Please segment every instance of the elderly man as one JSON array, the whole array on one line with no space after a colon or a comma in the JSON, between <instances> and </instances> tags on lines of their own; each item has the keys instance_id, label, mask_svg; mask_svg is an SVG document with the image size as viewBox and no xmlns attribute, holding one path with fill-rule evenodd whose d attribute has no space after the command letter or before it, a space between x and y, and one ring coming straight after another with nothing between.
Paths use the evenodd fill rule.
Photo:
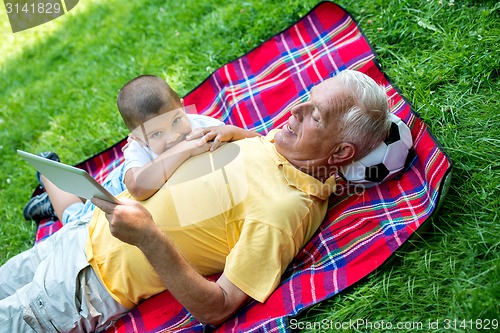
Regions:
<instances>
[{"instance_id":1,"label":"elderly man","mask_svg":"<svg viewBox=\"0 0 500 333\"><path fill-rule=\"evenodd\" d=\"M90 222L71 223L47 240L10 260L0 270L0 326L11 332L41 331L46 332L76 332L101 330L143 300L168 289L200 322L216 325L224 321L250 300L264 302L280 282L281 275L293 258L312 236L325 216L329 196L335 188L334 175L337 167L365 155L385 137L390 126L385 91L366 75L352 71L345 71L313 87L309 100L293 107L287 124L265 137L246 139L227 144L212 152L194 157L184 163L153 197L141 203L134 201L126 191L118 197L121 203L117 205L93 198L93 202L101 209L95 212ZM223 272L216 282L207 281L202 275ZM204 130L211 138L217 129Z\"/></svg>"}]
</instances>

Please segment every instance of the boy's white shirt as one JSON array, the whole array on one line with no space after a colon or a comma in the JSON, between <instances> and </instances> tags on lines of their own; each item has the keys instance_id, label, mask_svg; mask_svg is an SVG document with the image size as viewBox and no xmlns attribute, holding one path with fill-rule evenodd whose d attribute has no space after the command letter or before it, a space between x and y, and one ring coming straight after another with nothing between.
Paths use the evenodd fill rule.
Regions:
<instances>
[{"instance_id":1,"label":"boy's white shirt","mask_svg":"<svg viewBox=\"0 0 500 333\"><path fill-rule=\"evenodd\" d=\"M129 169L134 168L139 168L145 165L159 156L148 147L146 147L134 140L130 140L128 147L123 151L124 155L124 163L123 174L125 174ZM192 130L199 128L215 126L221 126L225 124L217 119L207 116L195 114L186 114L187 118L190 123Z\"/></svg>"}]
</instances>

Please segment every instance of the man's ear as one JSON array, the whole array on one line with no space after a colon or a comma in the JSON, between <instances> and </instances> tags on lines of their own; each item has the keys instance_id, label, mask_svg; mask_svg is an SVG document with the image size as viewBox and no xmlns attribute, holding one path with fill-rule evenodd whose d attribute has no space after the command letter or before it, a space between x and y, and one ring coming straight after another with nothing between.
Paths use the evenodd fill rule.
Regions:
<instances>
[{"instance_id":1,"label":"man's ear","mask_svg":"<svg viewBox=\"0 0 500 333\"><path fill-rule=\"evenodd\" d=\"M338 145L337 145L333 151L332 154L328 160L329 165L342 165L347 163L353 160L354 157L356 152L356 148L353 144L347 143L342 143Z\"/></svg>"}]
</instances>

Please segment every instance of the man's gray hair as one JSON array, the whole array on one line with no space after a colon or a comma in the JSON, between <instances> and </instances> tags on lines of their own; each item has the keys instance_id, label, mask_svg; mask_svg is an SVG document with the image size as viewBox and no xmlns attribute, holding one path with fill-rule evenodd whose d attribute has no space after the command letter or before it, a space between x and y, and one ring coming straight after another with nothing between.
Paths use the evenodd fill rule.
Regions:
<instances>
[{"instance_id":1,"label":"man's gray hair","mask_svg":"<svg viewBox=\"0 0 500 333\"><path fill-rule=\"evenodd\" d=\"M378 84L369 76L360 72L352 70L345 70L336 75L342 81L347 91L352 93L349 99L352 103L341 120L341 136L344 142L350 143L356 145L356 153L354 159L358 160L366 155L386 138L390 129L391 123L389 116L389 106L387 96L384 87Z\"/></svg>"}]
</instances>

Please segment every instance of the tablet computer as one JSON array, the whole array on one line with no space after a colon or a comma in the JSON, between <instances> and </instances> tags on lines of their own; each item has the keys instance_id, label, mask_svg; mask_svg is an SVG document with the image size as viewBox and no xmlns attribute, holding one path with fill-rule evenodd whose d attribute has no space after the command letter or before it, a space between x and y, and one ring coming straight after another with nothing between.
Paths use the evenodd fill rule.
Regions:
<instances>
[{"instance_id":1,"label":"tablet computer","mask_svg":"<svg viewBox=\"0 0 500 333\"><path fill-rule=\"evenodd\" d=\"M83 198L89 200L93 197L95 197L115 203L119 204L119 201L84 170L68 165L38 156L21 150L17 150L18 154L30 164L38 171L63 191L69 192Z\"/></svg>"}]
</instances>

